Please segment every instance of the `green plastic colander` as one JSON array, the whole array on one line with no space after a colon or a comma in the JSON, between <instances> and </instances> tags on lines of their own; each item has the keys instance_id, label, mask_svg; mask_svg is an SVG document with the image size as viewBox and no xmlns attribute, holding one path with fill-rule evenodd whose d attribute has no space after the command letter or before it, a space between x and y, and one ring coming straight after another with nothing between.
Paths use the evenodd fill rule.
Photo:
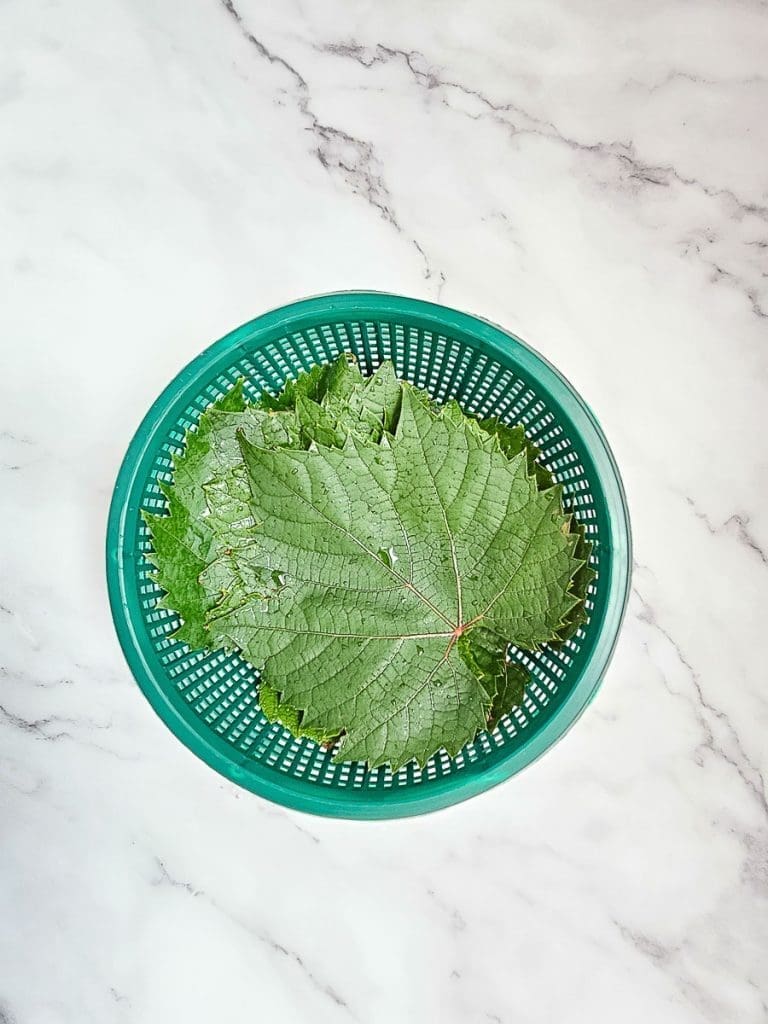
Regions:
<instances>
[{"instance_id":1,"label":"green plastic colander","mask_svg":"<svg viewBox=\"0 0 768 1024\"><path fill-rule=\"evenodd\" d=\"M631 560L629 520L624 493L614 458L591 411L559 372L517 338L484 320L434 304L382 293L346 292L306 299L263 315L216 342L182 370L151 407L129 447L116 482L108 521L107 572L110 601L118 636L129 665L145 696L172 732L197 755L231 781L278 803L317 814L369 819L418 814L450 805L493 787L536 759L574 723L595 693L612 655L626 604ZM257 671L235 653L192 651L172 638L179 618L155 605L160 594L146 556L151 544L139 510L161 511L166 505L156 480L168 478L172 456L206 407L244 377L248 396L254 401L265 388L277 392L288 379L345 351L352 351L368 373L385 359L392 359L399 375L441 400L456 397L467 412L523 423L528 436L542 449L542 461L564 487L567 505L583 523L594 545L593 566L597 574L587 598L588 622L565 645L518 657L533 673L523 705L451 759L443 750L420 769L413 762L394 774L386 767L370 771L361 763L334 764L331 754L310 740L297 740L280 725L268 722L258 706Z\"/></svg>"}]
</instances>

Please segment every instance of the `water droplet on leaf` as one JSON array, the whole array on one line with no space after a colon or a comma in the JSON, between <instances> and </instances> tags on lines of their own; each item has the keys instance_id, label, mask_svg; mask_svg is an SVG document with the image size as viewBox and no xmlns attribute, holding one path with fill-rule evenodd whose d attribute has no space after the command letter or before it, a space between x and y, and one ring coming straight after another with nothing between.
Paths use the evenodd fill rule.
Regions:
<instances>
[{"instance_id":1,"label":"water droplet on leaf","mask_svg":"<svg viewBox=\"0 0 768 1024\"><path fill-rule=\"evenodd\" d=\"M393 546L388 547L390 548L380 548L377 553L379 558L390 568L393 568L394 564L398 561L398 556Z\"/></svg>"}]
</instances>

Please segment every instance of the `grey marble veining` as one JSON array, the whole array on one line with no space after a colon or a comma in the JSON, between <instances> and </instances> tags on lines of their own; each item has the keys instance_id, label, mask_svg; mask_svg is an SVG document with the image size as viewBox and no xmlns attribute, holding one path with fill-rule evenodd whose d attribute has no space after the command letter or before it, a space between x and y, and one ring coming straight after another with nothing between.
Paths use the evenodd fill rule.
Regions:
<instances>
[{"instance_id":1,"label":"grey marble veining","mask_svg":"<svg viewBox=\"0 0 768 1024\"><path fill-rule=\"evenodd\" d=\"M764 439L768 393L768 8L757 0L647 3L352 3L348 0L28 3L11 0L0 7L0 332L3 360L0 394L0 1019L1 1024L152 1024L169 1020L418 1021L756 1024L768 1018L768 684L762 647L768 603L768 445ZM602 691L574 730L534 768L479 799L430 817L378 826L311 819L268 804L224 782L179 745L156 719L128 674L112 631L103 578L103 531L113 480L130 435L159 389L206 344L261 311L303 295L361 286L438 299L503 324L533 343L573 381L602 420L623 472L633 517L636 563L626 628Z\"/></svg>"}]
</instances>

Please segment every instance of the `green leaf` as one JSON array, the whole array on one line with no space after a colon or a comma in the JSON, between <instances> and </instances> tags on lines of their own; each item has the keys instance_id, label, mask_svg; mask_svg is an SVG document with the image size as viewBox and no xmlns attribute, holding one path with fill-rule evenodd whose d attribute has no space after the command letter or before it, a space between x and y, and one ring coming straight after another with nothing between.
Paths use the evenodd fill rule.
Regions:
<instances>
[{"instance_id":1,"label":"green leaf","mask_svg":"<svg viewBox=\"0 0 768 1024\"><path fill-rule=\"evenodd\" d=\"M308 738L319 744L327 744L335 739L335 735L327 735L320 731L303 725L301 713L297 711L289 705L281 701L278 692L263 682L259 686L259 704L267 720L271 722L278 722L282 725L297 738Z\"/></svg>"},{"instance_id":2,"label":"green leaf","mask_svg":"<svg viewBox=\"0 0 768 1024\"><path fill-rule=\"evenodd\" d=\"M217 412L225 415L239 413L245 409L242 381L238 381L232 390L223 396L202 415L196 429L186 433L184 451L172 457L173 487L161 482L160 487L167 499L169 516L141 512L151 532L154 551L149 557L157 567L156 580L167 593L158 606L169 608L181 614L184 621L180 637L195 647L204 645L206 638L204 627L207 605L200 599L197 577L210 559L215 556L213 536L205 521L207 509L202 483L210 473L217 457L213 440Z\"/></svg>"},{"instance_id":3,"label":"green leaf","mask_svg":"<svg viewBox=\"0 0 768 1024\"><path fill-rule=\"evenodd\" d=\"M264 665L263 679L293 707L303 711L303 724L329 735L346 730L339 758L367 760L373 766L389 762L394 770L414 757L422 764L442 746L453 755L485 725L493 697L461 655L455 641L479 624L529 650L552 639L577 600L568 592L571 579L579 567L555 487L542 493L529 473L524 452L509 461L494 438L481 432L468 420L435 414L404 384L398 428L389 446L374 446L350 435L343 449L318 448L317 452L259 447L239 436L258 526L248 549L237 553L239 579L246 581L250 564L281 571L285 584L265 607L261 592L244 585L209 617L213 642L236 646L256 665Z\"/></svg>"},{"instance_id":4,"label":"green leaf","mask_svg":"<svg viewBox=\"0 0 768 1024\"><path fill-rule=\"evenodd\" d=\"M296 405L296 414L301 432L303 447L309 448L313 444L329 447L342 447L346 439L348 430L345 424L339 421L326 406L299 396Z\"/></svg>"},{"instance_id":5,"label":"green leaf","mask_svg":"<svg viewBox=\"0 0 768 1024\"><path fill-rule=\"evenodd\" d=\"M523 667L508 660L508 642L491 630L478 626L460 637L457 644L459 653L493 698L486 728L492 730L501 718L522 702L528 674Z\"/></svg>"},{"instance_id":6,"label":"green leaf","mask_svg":"<svg viewBox=\"0 0 768 1024\"><path fill-rule=\"evenodd\" d=\"M497 679L497 689L488 718L487 729L491 731L496 727L501 718L508 714L516 707L522 704L524 698L525 688L529 681L529 674L520 664L506 662L503 672Z\"/></svg>"},{"instance_id":7,"label":"green leaf","mask_svg":"<svg viewBox=\"0 0 768 1024\"><path fill-rule=\"evenodd\" d=\"M300 375L296 380L288 380L279 394L274 396L267 392L262 393L258 403L261 408L272 412L294 410L299 397L303 397L319 402L327 391L330 374L330 365L314 366L310 371Z\"/></svg>"},{"instance_id":8,"label":"green leaf","mask_svg":"<svg viewBox=\"0 0 768 1024\"><path fill-rule=\"evenodd\" d=\"M590 583L596 576L589 564L593 546L586 538L585 526L573 516L569 516L567 528L577 539L574 555L582 564L574 575L571 585L571 592L577 600L561 627L556 642L563 642L571 638L582 624L588 622L588 615L584 604ZM545 490L556 485L552 474L538 461L542 451L527 438L522 425L510 426L501 422L498 418L489 418L479 422L482 429L498 438L502 450L511 458L525 450L529 471L534 474L539 488Z\"/></svg>"},{"instance_id":9,"label":"green leaf","mask_svg":"<svg viewBox=\"0 0 768 1024\"><path fill-rule=\"evenodd\" d=\"M569 521L569 532L576 537L576 545L574 549L574 555L581 563L573 577L571 584L571 592L577 600L558 632L557 642L563 642L571 638L578 630L580 626L588 621L588 615L585 605L585 601L589 587L596 574L589 564L593 548L593 544L587 540L585 526L572 516Z\"/></svg>"},{"instance_id":10,"label":"green leaf","mask_svg":"<svg viewBox=\"0 0 768 1024\"><path fill-rule=\"evenodd\" d=\"M356 368L354 372L348 370L344 378L346 386L343 390L333 380L323 400L323 406L327 413L354 435L376 441L381 439L383 431L394 432L399 414L401 401L401 383L396 376L393 365L385 361L370 378L362 378Z\"/></svg>"},{"instance_id":11,"label":"green leaf","mask_svg":"<svg viewBox=\"0 0 768 1024\"><path fill-rule=\"evenodd\" d=\"M147 556L157 568L154 577L166 593L158 602L158 607L171 609L182 615L183 623L176 636L193 647L203 647L207 643L206 614L209 609L202 600L198 579L211 557L212 539L171 489L168 494L169 516L162 516L141 512L151 532L154 552Z\"/></svg>"},{"instance_id":12,"label":"green leaf","mask_svg":"<svg viewBox=\"0 0 768 1024\"><path fill-rule=\"evenodd\" d=\"M209 641L204 625L206 614L220 598L219 592L201 587L200 576L223 552L247 538L254 527L248 486L237 437L239 430L253 443L274 446L299 444L299 434L294 413L272 414L244 403L241 381L233 389L202 414L196 430L187 432L184 450L173 458L173 485L162 484L161 488L168 501L168 516L142 513L152 535L154 552L150 557L157 567L156 580L167 593L159 605L177 611L183 622L175 637L195 648L206 646ZM215 492L215 500L210 501L209 489Z\"/></svg>"},{"instance_id":13,"label":"green leaf","mask_svg":"<svg viewBox=\"0 0 768 1024\"><path fill-rule=\"evenodd\" d=\"M495 417L491 417L479 421L480 428L498 438L502 450L509 458L513 458L521 452L525 450L529 472L534 475L540 489L545 490L555 485L554 476L538 461L542 451L526 436L523 425L510 426Z\"/></svg>"},{"instance_id":14,"label":"green leaf","mask_svg":"<svg viewBox=\"0 0 768 1024\"><path fill-rule=\"evenodd\" d=\"M205 624L207 613L224 599L236 568L228 559L229 551L246 543L256 524L252 515L248 485L237 436L241 429L251 443L267 447L308 447L311 442L342 445L350 431L379 440L383 429L393 427L399 408L399 386L391 364L383 364L371 378L363 378L355 362L344 356L330 365L318 367L289 383L278 397L263 394L257 407L245 404L242 381L205 411L196 428L186 433L184 450L173 459L173 486L161 486L167 498L169 515L143 514L152 536L158 584L167 592L158 605L176 611L183 620L175 638L197 649L211 644ZM268 577L263 589L267 597L271 591ZM316 400L325 401L327 406L319 406Z\"/></svg>"}]
</instances>

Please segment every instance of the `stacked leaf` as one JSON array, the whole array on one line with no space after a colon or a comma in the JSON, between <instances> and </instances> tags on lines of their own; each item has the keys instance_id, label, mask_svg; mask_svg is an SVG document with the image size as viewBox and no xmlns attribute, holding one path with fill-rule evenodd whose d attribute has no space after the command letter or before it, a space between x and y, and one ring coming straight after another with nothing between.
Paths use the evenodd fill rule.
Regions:
<instances>
[{"instance_id":1,"label":"stacked leaf","mask_svg":"<svg viewBox=\"0 0 768 1024\"><path fill-rule=\"evenodd\" d=\"M395 770L414 757L421 765L442 746L452 755L522 701L527 674L507 657L510 642L528 651L569 637L582 620L590 547L576 521L562 510L562 496L519 427L468 418L454 401L438 408L426 396L396 378L390 363L366 379L347 357L290 382L282 394L248 406L239 386L205 412L173 467L173 483L164 487L170 515L147 516L164 603L183 619L178 638L195 647L236 649L261 670L260 701L264 713L298 734L321 740L342 737L337 759L387 763Z\"/></svg>"}]
</instances>

